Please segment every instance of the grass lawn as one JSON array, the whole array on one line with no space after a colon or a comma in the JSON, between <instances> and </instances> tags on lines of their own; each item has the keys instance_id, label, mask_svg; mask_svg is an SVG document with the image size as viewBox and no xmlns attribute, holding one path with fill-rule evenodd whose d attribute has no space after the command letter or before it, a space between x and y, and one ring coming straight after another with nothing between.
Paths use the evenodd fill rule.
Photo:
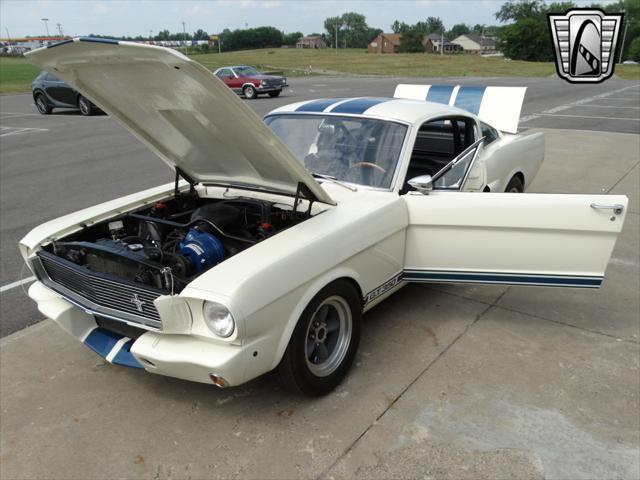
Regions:
<instances>
[{"instance_id":1,"label":"grass lawn","mask_svg":"<svg viewBox=\"0 0 640 480\"><path fill-rule=\"evenodd\" d=\"M22 57L12 57L0 56L0 93L16 93L29 92L31 88L31 83L40 70L36 67L30 64Z\"/></svg>"},{"instance_id":2,"label":"grass lawn","mask_svg":"<svg viewBox=\"0 0 640 480\"><path fill-rule=\"evenodd\" d=\"M554 63L512 61L501 58L485 58L468 54L455 55L413 54L368 54L359 49L335 50L329 49L321 50L283 49L277 48L223 53L199 54L191 56L212 70L224 65L245 64L252 65L264 70L283 70L287 76L301 76L311 74L348 74L381 75L404 77L501 77L543 77L555 73ZM24 58L0 57L0 93L30 92L30 83L39 70L27 63ZM632 80L640 80L640 66L627 66L617 65L615 73L620 77Z\"/></svg>"}]
</instances>

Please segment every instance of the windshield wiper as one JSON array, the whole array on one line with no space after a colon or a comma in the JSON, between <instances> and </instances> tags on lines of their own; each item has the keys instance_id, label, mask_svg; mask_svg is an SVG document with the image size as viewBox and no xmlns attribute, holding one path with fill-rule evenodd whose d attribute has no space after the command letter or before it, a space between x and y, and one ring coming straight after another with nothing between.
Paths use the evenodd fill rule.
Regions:
<instances>
[{"instance_id":1,"label":"windshield wiper","mask_svg":"<svg viewBox=\"0 0 640 480\"><path fill-rule=\"evenodd\" d=\"M315 178L329 181L338 185L342 186L342 187L354 192L359 191L356 187L345 184L347 183L342 182L335 177L328 175L312 172L311 175Z\"/></svg>"}]
</instances>

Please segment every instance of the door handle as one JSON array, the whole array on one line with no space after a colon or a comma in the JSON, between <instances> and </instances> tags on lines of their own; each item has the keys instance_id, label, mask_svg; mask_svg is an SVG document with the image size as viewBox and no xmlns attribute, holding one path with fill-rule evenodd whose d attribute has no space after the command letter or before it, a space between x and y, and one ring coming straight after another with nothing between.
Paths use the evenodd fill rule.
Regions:
<instances>
[{"instance_id":1,"label":"door handle","mask_svg":"<svg viewBox=\"0 0 640 480\"><path fill-rule=\"evenodd\" d=\"M622 214L624 210L624 206L621 204L616 204L610 205L593 203L589 206L594 209L613 210L614 214L618 215Z\"/></svg>"}]
</instances>

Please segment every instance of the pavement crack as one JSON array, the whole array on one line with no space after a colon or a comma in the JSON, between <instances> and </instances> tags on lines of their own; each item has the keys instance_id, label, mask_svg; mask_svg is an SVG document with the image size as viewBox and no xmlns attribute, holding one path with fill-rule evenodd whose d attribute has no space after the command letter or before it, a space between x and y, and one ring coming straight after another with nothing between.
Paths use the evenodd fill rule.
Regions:
<instances>
[{"instance_id":1,"label":"pavement crack","mask_svg":"<svg viewBox=\"0 0 640 480\"><path fill-rule=\"evenodd\" d=\"M521 311L514 308L498 305L497 302L506 294L510 287L491 304L480 300L438 289L434 287L430 287L437 291L444 294L487 305L503 310L534 318L540 320L568 327L584 331L596 335L601 335L622 342L636 344L640 344L640 342L629 338L624 338L597 330L591 329L573 324L540 316L535 314Z\"/></svg>"},{"instance_id":2,"label":"pavement crack","mask_svg":"<svg viewBox=\"0 0 640 480\"><path fill-rule=\"evenodd\" d=\"M609 193L621 182L629 175L630 175L633 170L640 165L640 161L638 162L637 162L625 173L622 176L617 182L606 191L607 195Z\"/></svg>"},{"instance_id":3,"label":"pavement crack","mask_svg":"<svg viewBox=\"0 0 640 480\"><path fill-rule=\"evenodd\" d=\"M484 302L479 302L488 306L476 315L475 319L471 322L430 362L426 366L425 368L418 373L416 377L403 388L387 405L383 410L348 446L341 454L316 477L316 480L324 479L334 466L350 452L360 441L385 415L403 396L419 379L426 373L481 319L491 308L495 307L497 302L500 301L510 288L510 286L496 298L493 303L489 304Z\"/></svg>"}]
</instances>

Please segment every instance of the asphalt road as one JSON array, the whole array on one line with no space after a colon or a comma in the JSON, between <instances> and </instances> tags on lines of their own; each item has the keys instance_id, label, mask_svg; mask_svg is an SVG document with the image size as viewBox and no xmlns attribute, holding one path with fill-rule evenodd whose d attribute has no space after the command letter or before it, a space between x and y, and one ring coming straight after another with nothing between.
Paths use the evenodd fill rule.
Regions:
<instances>
[{"instance_id":1,"label":"asphalt road","mask_svg":"<svg viewBox=\"0 0 640 480\"><path fill-rule=\"evenodd\" d=\"M17 251L17 243L30 229L43 222L82 208L172 180L172 172L126 131L106 115L84 118L76 112L60 110L49 116L38 115L29 95L8 95L0 97L0 334L4 336L40 321L42 317L16 282L29 276ZM521 117L521 128L541 127L559 129L590 130L629 133L640 133L640 83L615 78L598 85L571 85L557 78L513 79L498 78L402 79L359 77L339 78L327 77L291 78L291 88L280 98L261 97L248 103L261 116L278 106L307 99L327 97L391 96L397 83L449 83L475 85L523 85L529 87ZM569 145L568 154L580 155L581 145Z\"/></svg>"}]
</instances>

